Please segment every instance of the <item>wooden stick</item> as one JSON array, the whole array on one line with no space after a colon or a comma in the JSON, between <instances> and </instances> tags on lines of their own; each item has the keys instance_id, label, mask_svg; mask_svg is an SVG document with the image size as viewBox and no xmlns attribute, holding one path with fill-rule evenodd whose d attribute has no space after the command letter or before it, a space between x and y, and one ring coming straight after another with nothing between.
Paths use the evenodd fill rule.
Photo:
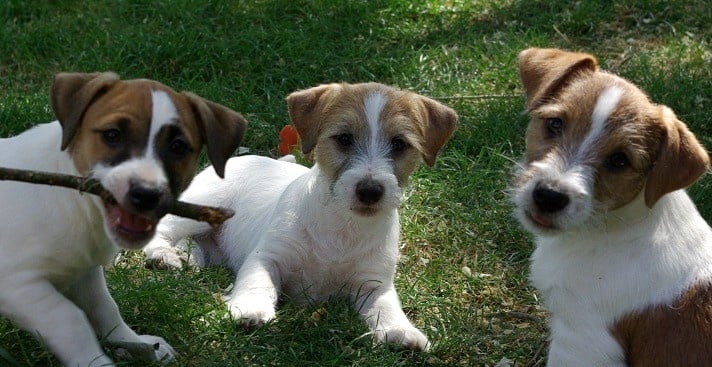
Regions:
<instances>
[{"instance_id":1,"label":"wooden stick","mask_svg":"<svg viewBox=\"0 0 712 367\"><path fill-rule=\"evenodd\" d=\"M455 100L459 99L470 100L474 100L497 99L511 99L522 98L521 95L508 94L502 95L498 95L493 94L489 95L463 95L441 96L431 97L436 100Z\"/></svg>"},{"instance_id":2,"label":"wooden stick","mask_svg":"<svg viewBox=\"0 0 712 367\"><path fill-rule=\"evenodd\" d=\"M63 174L7 168L0 167L0 180L9 180L29 183L64 187L99 196L105 201L116 205L116 201L112 194L101 185L99 181L95 179ZM235 214L232 209L205 206L178 201L174 201L173 205L169 208L168 213L179 216L209 223L211 226L215 227L221 224Z\"/></svg>"}]
</instances>

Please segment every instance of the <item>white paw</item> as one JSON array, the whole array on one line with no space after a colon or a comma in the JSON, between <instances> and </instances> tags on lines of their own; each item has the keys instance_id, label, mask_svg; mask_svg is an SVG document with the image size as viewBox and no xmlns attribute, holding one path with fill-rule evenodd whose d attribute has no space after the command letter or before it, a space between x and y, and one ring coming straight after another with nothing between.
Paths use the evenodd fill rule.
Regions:
<instances>
[{"instance_id":1,"label":"white paw","mask_svg":"<svg viewBox=\"0 0 712 367\"><path fill-rule=\"evenodd\" d=\"M117 341L108 341L107 345L114 348L113 355L117 360L130 360L148 363L158 361L167 364L175 359L175 352L171 346L161 337L149 335L140 335L139 340L125 341L121 340ZM112 366L113 364L108 364Z\"/></svg>"},{"instance_id":2,"label":"white paw","mask_svg":"<svg viewBox=\"0 0 712 367\"><path fill-rule=\"evenodd\" d=\"M162 247L146 249L146 267L154 269L162 269L166 270L171 269L178 269L182 268L183 263L187 261L187 254L183 250L173 247Z\"/></svg>"},{"instance_id":3,"label":"white paw","mask_svg":"<svg viewBox=\"0 0 712 367\"><path fill-rule=\"evenodd\" d=\"M421 331L409 325L404 327L400 327L398 326L376 331L375 335L378 342L399 344L410 350L419 351L426 351L430 349L430 344L426 336Z\"/></svg>"},{"instance_id":4,"label":"white paw","mask_svg":"<svg viewBox=\"0 0 712 367\"><path fill-rule=\"evenodd\" d=\"M141 340L150 345L151 345L154 351L154 359L153 360L162 362L162 364L167 364L175 360L175 352L173 348L162 338L157 336L149 335L140 335Z\"/></svg>"},{"instance_id":5,"label":"white paw","mask_svg":"<svg viewBox=\"0 0 712 367\"><path fill-rule=\"evenodd\" d=\"M274 304L268 296L257 294L251 294L247 295L240 295L232 298L228 303L228 307L232 317L240 322L245 327L250 327L259 326L271 320L275 317L275 309Z\"/></svg>"}]
</instances>

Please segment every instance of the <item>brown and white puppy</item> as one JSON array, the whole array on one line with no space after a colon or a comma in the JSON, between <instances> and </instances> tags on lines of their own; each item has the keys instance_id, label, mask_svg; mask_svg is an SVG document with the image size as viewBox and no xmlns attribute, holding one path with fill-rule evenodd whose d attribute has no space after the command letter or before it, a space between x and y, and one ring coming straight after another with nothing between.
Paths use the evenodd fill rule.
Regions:
<instances>
[{"instance_id":1,"label":"brown and white puppy","mask_svg":"<svg viewBox=\"0 0 712 367\"><path fill-rule=\"evenodd\" d=\"M172 348L161 337L138 335L125 324L105 284L102 265L111 263L119 248L138 249L152 238L158 220L165 214L169 204L186 188L194 175L201 146L207 145L208 155L218 175L222 176L225 163L241 140L247 122L238 113L189 93L177 93L163 84L148 80L121 81L115 73L62 73L55 76L51 90L52 107L59 121L39 125L15 137L0 140L0 166L95 177L112 193L119 205L106 203L97 197L61 188L0 181L0 202L2 206L0 225L0 245L4 249L0 261L0 313L24 329L34 334L67 366L105 366L113 364L100 347L96 336L126 345L150 345L149 354L135 356L142 359L170 361L174 355Z\"/></svg>"},{"instance_id":2,"label":"brown and white puppy","mask_svg":"<svg viewBox=\"0 0 712 367\"><path fill-rule=\"evenodd\" d=\"M651 103L645 94L628 81L598 69L596 58L587 54L535 48L522 51L519 56L520 71L531 119L526 135L526 157L514 185L515 214L524 227L535 235L536 245L531 264L531 281L542 292L551 316L550 324L551 338L548 366L712 366L712 232L684 190L708 170L709 156L695 137L668 107Z\"/></svg>"},{"instance_id":3,"label":"brown and white puppy","mask_svg":"<svg viewBox=\"0 0 712 367\"><path fill-rule=\"evenodd\" d=\"M156 237L145 248L148 259L178 266L182 265L176 250L186 236L191 236L200 246L199 262L205 264L224 264L238 274L228 304L230 313L246 325L262 324L274 318L277 300L283 295L301 303L320 303L339 295L349 297L372 331L377 341L397 343L415 350L426 350L429 342L425 335L411 324L402 310L393 282L398 256L399 230L398 210L404 186L422 158L429 165L433 165L437 154L456 128L457 115L453 110L429 98L376 83L360 84L328 84L292 93L287 99L291 119L300 136L304 153L313 153L315 164L311 169L286 161L254 156L231 158L227 165L228 179L220 180L210 169L200 173L183 195L184 200L223 205L237 209L235 216L217 228L170 215L159 226Z\"/></svg>"}]
</instances>

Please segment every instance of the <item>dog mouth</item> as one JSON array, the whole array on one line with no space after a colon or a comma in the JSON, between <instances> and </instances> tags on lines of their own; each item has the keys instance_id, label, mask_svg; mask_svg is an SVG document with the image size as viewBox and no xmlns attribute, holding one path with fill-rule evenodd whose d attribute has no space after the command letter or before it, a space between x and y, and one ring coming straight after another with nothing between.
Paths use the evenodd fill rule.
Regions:
<instances>
[{"instance_id":1,"label":"dog mouth","mask_svg":"<svg viewBox=\"0 0 712 367\"><path fill-rule=\"evenodd\" d=\"M352 210L353 211L358 215L362 216L363 217L370 217L375 216L378 212L379 211L376 207L372 206L356 206L358 207L353 207Z\"/></svg>"},{"instance_id":2,"label":"dog mouth","mask_svg":"<svg viewBox=\"0 0 712 367\"><path fill-rule=\"evenodd\" d=\"M540 214L532 211L526 211L525 213L528 218L539 228L551 230L556 228L551 218L545 215Z\"/></svg>"},{"instance_id":3,"label":"dog mouth","mask_svg":"<svg viewBox=\"0 0 712 367\"><path fill-rule=\"evenodd\" d=\"M119 205L114 203L104 202L107 219L107 224L110 230L120 238L126 245L134 245L129 247L140 247L146 241L154 236L157 220L144 217L130 212L126 210Z\"/></svg>"}]
</instances>

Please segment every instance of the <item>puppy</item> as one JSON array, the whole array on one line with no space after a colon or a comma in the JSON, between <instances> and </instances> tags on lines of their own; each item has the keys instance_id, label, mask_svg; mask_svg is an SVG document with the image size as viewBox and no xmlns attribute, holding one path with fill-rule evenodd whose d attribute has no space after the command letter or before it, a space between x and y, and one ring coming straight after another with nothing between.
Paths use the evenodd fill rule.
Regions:
<instances>
[{"instance_id":1,"label":"puppy","mask_svg":"<svg viewBox=\"0 0 712 367\"><path fill-rule=\"evenodd\" d=\"M283 294L302 303L319 303L338 295L348 296L379 342L394 342L415 350L425 350L429 346L426 336L411 324L401 309L393 281L398 256L399 226L398 209L404 186L422 157L428 165L433 166L437 154L456 128L457 116L453 110L431 99L375 83L360 84L328 84L292 93L287 99L290 117L300 136L304 154L312 153L315 163L311 169L289 162L254 156L232 158L227 163L228 180L220 181L210 169L200 173L184 194L183 199L223 205L234 208L237 214L216 230L192 220L169 216L159 225L156 236L144 250L149 259L181 265L173 246L187 236L192 236L202 251L201 263L226 265L238 275L227 305L231 314L245 325L260 325L274 318L276 301Z\"/></svg>"},{"instance_id":2,"label":"puppy","mask_svg":"<svg viewBox=\"0 0 712 367\"><path fill-rule=\"evenodd\" d=\"M519 54L519 66L531 120L526 133L526 154L523 166L515 180L513 197L518 220L536 238L536 247L531 260L531 281L542 292L551 316L550 323L551 339L548 366L712 366L712 232L684 190L707 171L709 163L708 154L695 137L668 107L651 103L644 93L624 79L598 70L596 59L592 55L549 49L528 49Z\"/></svg>"},{"instance_id":3,"label":"puppy","mask_svg":"<svg viewBox=\"0 0 712 367\"><path fill-rule=\"evenodd\" d=\"M143 359L170 361L174 355L173 349L160 337L136 334L123 321L105 283L102 266L112 261L119 248L139 249L153 236L158 221L166 212L169 205L192 180L202 145L206 144L209 157L218 175L222 176L225 162L240 142L247 123L238 113L189 93L178 93L155 81L145 80L121 81L115 73L78 74L62 73L55 76L51 89L51 102L58 121L39 125L15 137L0 140L0 166L95 177L111 192L118 204L107 203L95 196L61 188L0 181L0 201L3 209L0 224L0 241L5 253L0 259L0 313L37 337L67 366L108 366L113 364L100 347L96 336L127 345L148 345L149 355L135 356Z\"/></svg>"}]
</instances>

